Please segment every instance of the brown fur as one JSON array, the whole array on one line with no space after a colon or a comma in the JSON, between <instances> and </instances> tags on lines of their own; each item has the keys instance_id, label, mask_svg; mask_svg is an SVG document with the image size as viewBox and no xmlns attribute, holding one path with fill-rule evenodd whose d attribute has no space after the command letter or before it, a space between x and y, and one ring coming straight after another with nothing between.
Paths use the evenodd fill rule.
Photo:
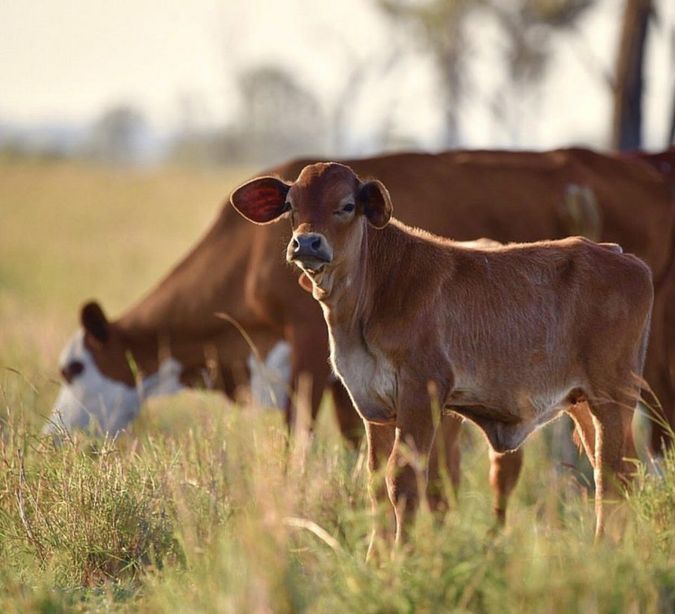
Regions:
<instances>
[{"instance_id":1,"label":"brown fur","mask_svg":"<svg viewBox=\"0 0 675 614\"><path fill-rule=\"evenodd\" d=\"M430 385L444 406L475 423L485 434L496 457L519 448L531 432L566 410L574 417L595 472L597 535L603 533L603 494L612 483L610 473L625 477L628 471L623 457L636 457L629 422L639 397L653 295L650 270L643 262L612 245L600 245L578 237L520 245L468 247L390 219L392 208L388 192L379 181L362 182L348 167L338 164L308 165L292 185L279 182L276 212L267 200L259 209L254 198L258 182L270 182L269 178L251 181L233 192L231 202L243 215L260 223L278 219L289 206L293 235L286 258L297 263L313 283L313 297L320 302L328 328L333 368L344 383L369 432L371 466L387 456L387 492L396 512L398 540L417 505L419 469L427 466L436 430L431 410ZM315 245L330 256L326 261L297 250L303 237L316 237ZM515 481L494 466L490 476L507 497ZM496 511L500 515L506 500L497 500Z\"/></svg>"}]
</instances>

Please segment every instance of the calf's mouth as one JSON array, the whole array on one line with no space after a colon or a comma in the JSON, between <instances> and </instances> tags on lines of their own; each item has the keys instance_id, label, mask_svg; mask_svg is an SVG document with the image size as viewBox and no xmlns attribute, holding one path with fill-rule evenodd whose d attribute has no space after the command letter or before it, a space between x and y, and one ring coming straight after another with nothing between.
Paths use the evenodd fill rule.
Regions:
<instances>
[{"instance_id":1,"label":"calf's mouth","mask_svg":"<svg viewBox=\"0 0 675 614\"><path fill-rule=\"evenodd\" d=\"M314 256L306 256L302 257L294 255L295 256L289 257L289 261L294 263L302 268L307 274L314 274L321 273L330 262L330 260Z\"/></svg>"},{"instance_id":2,"label":"calf's mouth","mask_svg":"<svg viewBox=\"0 0 675 614\"><path fill-rule=\"evenodd\" d=\"M321 272L332 260L332 250L330 246L323 235L316 233L302 233L294 236L289 243L287 250L287 260L296 264L309 274L313 274Z\"/></svg>"}]
</instances>

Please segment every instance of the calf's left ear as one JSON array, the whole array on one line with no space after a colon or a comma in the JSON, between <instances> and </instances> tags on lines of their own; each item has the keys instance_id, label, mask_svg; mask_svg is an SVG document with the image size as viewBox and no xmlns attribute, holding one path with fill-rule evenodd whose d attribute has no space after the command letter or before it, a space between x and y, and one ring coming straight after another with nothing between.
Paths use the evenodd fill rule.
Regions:
<instances>
[{"instance_id":1,"label":"calf's left ear","mask_svg":"<svg viewBox=\"0 0 675 614\"><path fill-rule=\"evenodd\" d=\"M233 191L230 196L230 202L235 209L247 219L258 224L266 224L275 220L285 212L286 198L290 185L275 177L268 176L254 179L244 184Z\"/></svg>"},{"instance_id":2,"label":"calf's left ear","mask_svg":"<svg viewBox=\"0 0 675 614\"><path fill-rule=\"evenodd\" d=\"M363 207L363 211L371 225L376 228L380 229L387 225L392 215L393 208L389 193L383 183L377 180L374 180L362 183L357 195L357 202Z\"/></svg>"}]
</instances>

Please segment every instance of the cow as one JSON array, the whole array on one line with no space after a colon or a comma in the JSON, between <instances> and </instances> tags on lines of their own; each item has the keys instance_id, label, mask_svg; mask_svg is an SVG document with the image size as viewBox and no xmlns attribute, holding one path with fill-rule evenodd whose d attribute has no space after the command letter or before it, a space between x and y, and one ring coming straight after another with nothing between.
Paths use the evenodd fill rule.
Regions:
<instances>
[{"instance_id":1,"label":"cow","mask_svg":"<svg viewBox=\"0 0 675 614\"><path fill-rule=\"evenodd\" d=\"M297 275L280 256L290 237L284 225L254 226L246 223L226 202L210 229L185 258L148 294L113 321L96 302L85 304L80 313L81 328L67 344L58 362L64 379L47 430L99 424L106 433L116 434L131 421L146 397L170 392L186 386L206 386L235 396L238 386L249 377L251 348L232 321L239 322L263 356L289 358L291 388L302 371L311 374L311 407L315 414L325 389L333 396L340 429L356 441L363 428L342 385L332 377L328 361L328 340L320 308L298 285ZM506 243L558 238L579 232L604 241L616 241L641 257L652 267L657 284L653 342L648 353L645 375L668 408L675 405L674 380L668 380L665 358L666 341L675 348L675 337L666 339L660 317L665 311L658 284L673 260L667 238L672 236L675 218L669 190L660 176L646 165L581 149L570 149L545 152L459 151L436 154L400 153L346 161L360 176L376 175L385 182L397 204L397 214L403 221L461 241L484 236ZM493 459L491 471L497 516L504 515L504 502L517 477L522 462L521 451ZM310 160L294 160L265 172L292 181ZM287 420L293 422L293 404L287 404ZM220 311L231 315L230 321L215 316ZM457 455L451 461L457 473Z\"/></svg>"},{"instance_id":2,"label":"cow","mask_svg":"<svg viewBox=\"0 0 675 614\"><path fill-rule=\"evenodd\" d=\"M253 179L233 191L229 201L246 219L260 225L289 217L292 234L285 257L302 270L301 283L321 305L328 330L331 364L347 390L367 429L371 472L386 457L386 487L396 515L396 541L400 542L419 501L418 482L425 469L437 430L431 406L435 398L441 406L471 421L483 431L494 455L517 450L532 432L565 412L572 417L594 471L596 494L596 539L604 534L604 493L614 485L613 475L626 480L631 465L625 460L636 456L630 423L640 395L653 298L651 272L647 265L615 244L597 244L580 237L498 247L466 246L406 225L392 218L392 200L382 181L361 179L348 167L334 162L308 165L292 183L270 176Z\"/></svg>"}]
</instances>

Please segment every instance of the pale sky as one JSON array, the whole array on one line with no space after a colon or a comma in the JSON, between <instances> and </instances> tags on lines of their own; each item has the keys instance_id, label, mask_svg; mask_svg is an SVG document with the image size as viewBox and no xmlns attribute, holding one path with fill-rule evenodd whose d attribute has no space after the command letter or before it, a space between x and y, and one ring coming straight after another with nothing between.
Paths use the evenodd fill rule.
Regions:
<instances>
[{"instance_id":1,"label":"pale sky","mask_svg":"<svg viewBox=\"0 0 675 614\"><path fill-rule=\"evenodd\" d=\"M435 68L422 54L410 52L396 58L386 75L382 71L393 34L369 0L221 0L0 0L0 121L30 123L51 121L92 122L107 106L124 101L136 104L159 131L173 128L180 117L179 100L188 98L195 104L203 127L219 126L233 119L239 101L234 84L237 71L264 61L278 61L290 69L329 107L342 90L350 67L363 66L370 68L366 93L361 95L351 124L353 153L367 153L369 136L378 116L392 110L397 130L431 149L441 146L442 116L436 101ZM611 114L609 91L598 75L612 71L618 36L618 18L624 0L601 0L573 37L564 37L557 43L554 63L542 87L510 102L507 112L510 121L497 121L486 112L484 101L499 95L502 80L499 62L500 39L497 30L483 19L471 23L471 37L478 56L471 62L471 79L476 85L476 100L461 113L461 127L466 147L554 147L582 141L600 146L606 144ZM655 0L663 15L661 29L653 33L648 52L645 140L648 147L657 148L664 144L674 80L673 41L675 1Z\"/></svg>"}]
</instances>

